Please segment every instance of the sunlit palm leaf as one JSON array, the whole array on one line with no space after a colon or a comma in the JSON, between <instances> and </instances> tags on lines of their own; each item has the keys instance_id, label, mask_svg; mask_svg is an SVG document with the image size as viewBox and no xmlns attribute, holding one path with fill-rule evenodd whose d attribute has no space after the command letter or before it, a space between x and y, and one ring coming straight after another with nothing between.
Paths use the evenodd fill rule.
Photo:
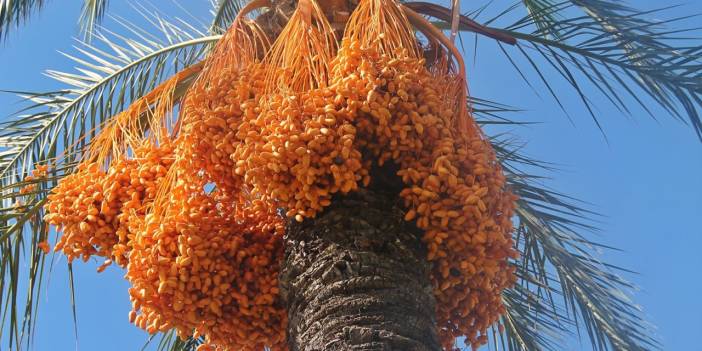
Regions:
<instances>
[{"instance_id":1,"label":"sunlit palm leaf","mask_svg":"<svg viewBox=\"0 0 702 351\"><path fill-rule=\"evenodd\" d=\"M84 2L80 18L80 25L86 39L90 39L97 24L99 24L105 14L108 4L108 0L84 0Z\"/></svg>"},{"instance_id":2,"label":"sunlit palm leaf","mask_svg":"<svg viewBox=\"0 0 702 351\"><path fill-rule=\"evenodd\" d=\"M698 75L702 65L700 58L702 47L679 46L673 43L687 30L665 31L665 23L644 19L652 13L639 12L620 6L600 7L591 6L586 8L590 16L563 19L551 25L550 29L558 29L562 35L558 40L545 37L540 30L530 33L523 33L518 29L526 29L534 22L529 18L525 18L508 27L507 33L521 41L516 53L523 56L522 64L529 66L541 77L545 77L544 72L548 66L572 86L599 126L598 118L593 110L592 101L596 99L593 94L585 94L585 86L593 86L615 106L625 113L629 111L629 101L635 101L645 110L651 112L639 95L642 91L675 117L681 118L685 115L697 134L702 139L702 121L698 112L701 106L702 82ZM584 4L607 4L607 1L578 1ZM549 81L542 78L543 83L551 89ZM607 18L600 16L604 12ZM667 22L672 22L679 19L672 19Z\"/></svg>"},{"instance_id":3,"label":"sunlit palm leaf","mask_svg":"<svg viewBox=\"0 0 702 351\"><path fill-rule=\"evenodd\" d=\"M575 7L580 9L587 15L591 17L602 25L603 29L615 36L629 36L634 33L626 29L633 27L625 23L633 20L627 16L638 12L626 4L626 1L598 0L521 0L526 8L532 21L541 29L543 34L550 34L556 37L560 37L561 31L559 27L559 20L569 16L566 12L571 10ZM651 22L643 18L634 18L633 21L638 21L642 23Z\"/></svg>"},{"instance_id":4,"label":"sunlit palm leaf","mask_svg":"<svg viewBox=\"0 0 702 351\"><path fill-rule=\"evenodd\" d=\"M194 351L203 343L202 339L189 338L185 340L181 340L173 330L152 336L146 343L141 351L145 351L153 345L156 347L154 351Z\"/></svg>"},{"instance_id":5,"label":"sunlit palm leaf","mask_svg":"<svg viewBox=\"0 0 702 351\"><path fill-rule=\"evenodd\" d=\"M34 13L41 9L44 4L44 0L0 0L0 41L4 40L13 28L15 28L27 21Z\"/></svg>"},{"instance_id":6,"label":"sunlit palm leaf","mask_svg":"<svg viewBox=\"0 0 702 351\"><path fill-rule=\"evenodd\" d=\"M571 330L574 326L564 311L554 312L551 303L546 296L540 295L521 285L517 285L503 293L503 299L507 312L500 321L504 327L504 333L499 334L499 330L494 334L491 341L493 345L500 345L495 349L514 350L527 350L531 351L542 350L562 350L565 337L569 335Z\"/></svg>"},{"instance_id":7,"label":"sunlit palm leaf","mask_svg":"<svg viewBox=\"0 0 702 351\"><path fill-rule=\"evenodd\" d=\"M45 0L0 0L0 41L6 38L12 28L15 28L29 21L30 17L41 10L45 3ZM80 17L80 26L86 37L89 38L95 27L104 16L108 1L106 0L84 0L82 11Z\"/></svg>"},{"instance_id":8,"label":"sunlit palm leaf","mask_svg":"<svg viewBox=\"0 0 702 351\"><path fill-rule=\"evenodd\" d=\"M214 17L209 31L213 34L222 34L231 24L244 3L247 2L244 0L211 0L213 4L213 13Z\"/></svg>"},{"instance_id":9,"label":"sunlit palm leaf","mask_svg":"<svg viewBox=\"0 0 702 351\"><path fill-rule=\"evenodd\" d=\"M0 135L0 179L5 184L15 184L35 163L48 160L41 156L41 150L54 148L63 140L65 148L72 148L83 137L109 117L121 110L132 100L150 90L167 75L202 57L208 46L217 40L220 36L186 37L166 43L127 40L119 44L100 34L97 39L113 50L110 54L86 43L76 48L84 58L66 55L82 66L79 73L47 71L47 75L73 87L58 92L44 93L21 93L33 103L23 110L23 114L3 123Z\"/></svg>"},{"instance_id":10,"label":"sunlit palm leaf","mask_svg":"<svg viewBox=\"0 0 702 351\"><path fill-rule=\"evenodd\" d=\"M653 112L641 97L642 93L652 99L669 114L690 124L702 140L702 119L699 113L702 102L702 80L698 79L702 67L702 46L677 45L676 40L685 39L685 33L697 30L693 28L671 31L665 25L685 18L674 18L663 22L646 19L659 11L637 11L617 3L601 0L574 0L569 2L538 1L547 6L539 10L561 14L553 21L541 21L532 14L525 16L500 31L519 40L516 46L501 46L503 52L529 86L533 87L533 80L541 81L558 104L565 110L561 97L552 86L552 76L560 76L576 93L599 127L601 116L597 116L593 104L597 99L597 94L592 94L588 88L593 88L623 113L630 113L631 104L639 106L653 116ZM585 9L587 15L571 17L564 16L577 8ZM462 29L470 30L470 19L464 16L462 20ZM504 11L497 18L505 16L512 11ZM442 23L443 28L449 28L448 23ZM528 70L534 72L533 77L527 74ZM553 38L553 33L559 33L557 38Z\"/></svg>"},{"instance_id":11,"label":"sunlit palm leaf","mask_svg":"<svg viewBox=\"0 0 702 351\"><path fill-rule=\"evenodd\" d=\"M600 262L592 253L603 247L587 239L586 234L596 230L590 223L595 214L584 209L574 200L546 188L536 174L552 170L552 165L534 160L520 154L520 144L506 134L500 134L490 139L507 174L510 186L520 198L517 210L517 229L514 236L521 258L514 262L517 267L518 285L502 294L508 312L501 321L505 328L504 334L495 333L490 341L497 349L516 350L562 350L575 331L588 335L588 343L595 350L651 350L660 349L650 325L646 323L639 308L628 297L632 286L614 272L623 270ZM505 113L514 113L515 109L484 100L472 99L476 120L486 129L497 121L502 125L519 125L523 123L511 121Z\"/></svg>"},{"instance_id":12,"label":"sunlit palm leaf","mask_svg":"<svg viewBox=\"0 0 702 351\"><path fill-rule=\"evenodd\" d=\"M560 32L557 25L559 17L559 11L563 8L568 7L569 3L568 1L539 0L521 0L527 10L534 24L540 29L542 33L549 35L556 38L560 37Z\"/></svg>"},{"instance_id":13,"label":"sunlit palm leaf","mask_svg":"<svg viewBox=\"0 0 702 351\"><path fill-rule=\"evenodd\" d=\"M155 32L142 29L125 20L119 19L125 30L134 34L140 40L126 39L107 31L103 34L96 34L94 44L80 44L76 47L77 55L65 55L78 64L77 73L48 71L47 75L68 86L60 91L45 93L20 93L29 103L18 115L5 120L0 126L0 247L3 255L0 261L1 289L0 317L6 318L2 326L9 330L0 330L0 337L5 337L3 344L20 349L30 338L36 313L37 295L40 291L44 254L38 248L38 242L46 240L47 228L41 220L46 193L56 184L57 178L68 173L78 157L77 153L92 137L103 122L123 109L136 99L152 89L165 78L174 72L201 59L220 36L204 36L200 33L181 29L175 30L176 25L161 18L154 18L164 39L156 39ZM50 176L28 182L22 181L37 164L45 164L51 162L58 166ZM25 300L18 296L17 282L26 274L25 280L31 282ZM184 86L176 89L182 94L195 77L181 81ZM21 195L21 188L32 184L38 188ZM16 268L26 263L33 268L26 273ZM26 261L21 257L25 252L36 253Z\"/></svg>"}]
</instances>

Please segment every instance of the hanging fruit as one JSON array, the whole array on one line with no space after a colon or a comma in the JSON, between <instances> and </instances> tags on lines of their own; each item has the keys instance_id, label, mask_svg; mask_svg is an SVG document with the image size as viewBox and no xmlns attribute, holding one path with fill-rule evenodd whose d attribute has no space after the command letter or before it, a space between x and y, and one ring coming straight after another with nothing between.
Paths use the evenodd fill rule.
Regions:
<instances>
[{"instance_id":1,"label":"hanging fruit","mask_svg":"<svg viewBox=\"0 0 702 351\"><path fill-rule=\"evenodd\" d=\"M180 101L164 92L158 102L139 101L98 136L86 160L59 184L49 199L47 220L64 231L56 247L70 258L100 256L126 267L133 307L130 320L150 333L175 329L181 337L205 336L204 350L285 350L286 311L279 298L278 277L285 221L278 213L300 222L314 217L332 203L334 195L352 192L373 182L371 169L391 162L397 168L395 176L404 186L398 195L406 208L405 218L422 230L437 304L437 320L443 348L450 350L457 337L464 337L474 348L487 342L487 331L505 311L500 294L516 280L509 260L516 257L511 235L515 196L508 191L504 173L488 140L473 119L467 104L465 68L459 51L426 20L394 0L361 0L348 18L342 34L328 20L328 14L313 0L301 0L272 45L264 29L243 16L267 1L256 0L245 7L202 66L200 76ZM168 114L179 103L181 112L175 124ZM430 50L422 46L413 30L423 32ZM148 110L147 124L139 122L144 110Z\"/></svg>"}]
</instances>

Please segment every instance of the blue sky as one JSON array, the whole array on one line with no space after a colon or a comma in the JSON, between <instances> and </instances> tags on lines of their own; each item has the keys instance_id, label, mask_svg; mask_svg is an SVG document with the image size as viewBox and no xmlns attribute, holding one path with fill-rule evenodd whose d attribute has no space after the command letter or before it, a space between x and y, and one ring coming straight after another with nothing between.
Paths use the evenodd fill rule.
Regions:
<instances>
[{"instance_id":1,"label":"blue sky","mask_svg":"<svg viewBox=\"0 0 702 351\"><path fill-rule=\"evenodd\" d=\"M525 110L513 116L517 120L542 122L528 127L514 127L509 130L527 144L524 149L528 155L560 165L560 171L546 175L552 178L547 183L550 187L592 204L589 208L606 215L599 219L602 232L590 235L593 239L624 250L620 252L602 252L604 261L638 271L638 275L625 275L641 289L635 292L635 300L642 305L649 320L658 327L658 335L667 350L702 350L695 338L702 330L702 301L699 297L702 238L698 221L702 212L702 186L698 180L702 170L702 145L690 128L672 119L659 109L654 108L658 121L652 119L641 110L634 108L631 116L623 116L599 97L596 101L598 115L608 138L607 143L574 93L553 74L553 84L564 97L572 122L559 109L542 86L535 84L539 97L525 84L493 45L483 40L479 46L475 61L472 43L466 47L471 93L478 97L491 99ZM41 74L44 69L70 70L73 65L56 50L73 53L79 1L49 1L46 10L0 47L0 89L30 90L39 91L55 89L58 85ZM95 273L96 262L75 265L79 344L79 350L139 350L147 338L146 334L128 323L127 316L130 306L123 272L113 267L101 274ZM42 295L40 318L33 349L39 351L76 349L65 259L57 255L47 291ZM17 97L0 93L0 117L18 110ZM206 19L209 1L191 0L181 2L199 17ZM668 17L702 12L702 2L693 2L667 12ZM635 7L650 9L662 4L658 0L630 0ZM133 13L122 1L113 1L111 11L129 16ZM178 12L173 5L161 10Z\"/></svg>"}]
</instances>

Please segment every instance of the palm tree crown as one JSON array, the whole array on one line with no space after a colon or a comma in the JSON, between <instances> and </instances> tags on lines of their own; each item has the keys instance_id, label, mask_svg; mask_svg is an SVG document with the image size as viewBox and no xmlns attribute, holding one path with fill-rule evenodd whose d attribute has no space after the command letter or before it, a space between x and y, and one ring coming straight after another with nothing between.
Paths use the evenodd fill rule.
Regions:
<instances>
[{"instance_id":1,"label":"palm tree crown","mask_svg":"<svg viewBox=\"0 0 702 351\"><path fill-rule=\"evenodd\" d=\"M64 85L60 91L18 93L27 103L19 113L0 121L0 289L2 324L0 342L9 348L24 349L31 338L48 255L43 246L53 232L42 220L46 196L62 177L72 172L86 145L94 138L101 125L174 74L184 72L175 89L175 99L181 98L201 71L186 69L205 59L244 4L236 0L212 0L212 18L207 28L196 28L181 20L157 17L152 28L143 28L126 21L117 21L128 38L98 25L108 9L108 0L85 0L79 22L85 39L70 57L79 68L74 72L47 71L47 75ZM494 40L527 87L542 84L544 90L566 114L570 107L552 85L558 79L569 85L603 133L593 97L599 94L625 115L637 107L654 116L648 101L654 101L671 116L688 124L702 140L702 120L698 114L702 105L701 46L681 46L676 39L687 35L688 30L668 28L681 18L658 21L648 19L666 10L639 11L614 0L522 0L498 13L496 17L477 22L490 2L461 15L455 0L452 8L421 2L408 2L407 6L428 17L436 27L455 33L471 32L478 36ZM501 320L505 333L495 333L493 344L509 350L560 350L564 338L574 333L587 334L594 350L653 350L661 347L638 307L627 296L632 286L618 275L620 269L599 261L592 252L600 245L587 238L594 228L590 212L572 198L544 187L537 172L552 170L552 165L523 155L513 138L501 134L489 136L513 191L519 196L516 210L514 240L521 257L513 262L517 269L518 283L501 295L507 310ZM0 0L0 41L29 20L45 3L41 0ZM468 102L479 125L520 125L508 117L517 110L497 102L471 97ZM161 335L160 347L165 350L189 350L200 344L198 338L180 342L171 331ZM37 166L58 160L60 167L29 178ZM20 279L28 279L27 292L18 289ZM19 266L29 266L28 276L20 274Z\"/></svg>"}]
</instances>

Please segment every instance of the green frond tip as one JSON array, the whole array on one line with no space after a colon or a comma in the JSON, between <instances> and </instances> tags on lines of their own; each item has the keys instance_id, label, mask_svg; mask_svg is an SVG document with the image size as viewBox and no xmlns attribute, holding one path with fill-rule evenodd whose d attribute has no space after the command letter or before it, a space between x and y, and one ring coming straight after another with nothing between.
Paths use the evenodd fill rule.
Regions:
<instances>
[{"instance_id":1,"label":"green frond tip","mask_svg":"<svg viewBox=\"0 0 702 351\"><path fill-rule=\"evenodd\" d=\"M5 40L13 28L16 28L28 21L30 17L40 10L44 4L44 0L0 0L0 41Z\"/></svg>"},{"instance_id":2,"label":"green frond tip","mask_svg":"<svg viewBox=\"0 0 702 351\"><path fill-rule=\"evenodd\" d=\"M517 284L503 293L503 300L507 311L501 321L503 333L494 332L491 340L497 349L514 351L563 350L567 340L574 340L579 334L587 337L585 344L597 351L620 350L660 350L661 346L655 337L654 329L644 318L641 309L629 297L633 286L618 274L627 271L601 261L592 253L598 249L612 249L587 239L588 234L598 229L592 224L596 214L583 208L576 200L547 188L541 182L543 176L525 171L549 171L552 165L521 155L521 145L506 133L489 138L508 179L509 186L519 198L516 211L516 230L513 238L521 257L513 262L517 269ZM503 124L519 125L505 114L515 110L490 101L474 99L476 116L482 121L498 120Z\"/></svg>"},{"instance_id":3,"label":"green frond tip","mask_svg":"<svg viewBox=\"0 0 702 351\"><path fill-rule=\"evenodd\" d=\"M204 342L204 338L196 338L190 337L185 340L181 340L176 334L175 330L171 330L161 334L151 336L142 348L141 351L146 351L153 344L157 341L156 347L155 351L196 351L198 347Z\"/></svg>"},{"instance_id":4,"label":"green frond tip","mask_svg":"<svg viewBox=\"0 0 702 351\"><path fill-rule=\"evenodd\" d=\"M102 19L108 6L108 0L84 0L81 15L79 20L81 31L88 42L91 39L96 26Z\"/></svg>"},{"instance_id":5,"label":"green frond tip","mask_svg":"<svg viewBox=\"0 0 702 351\"><path fill-rule=\"evenodd\" d=\"M600 124L593 101L599 100L598 94L623 113L631 115L631 107L636 105L655 118L655 113L650 105L655 104L674 117L690 125L702 140L702 80L698 79L702 71L702 46L690 44L690 40L678 40L701 38L697 28L671 28L673 24L696 16L654 20L649 18L662 15L668 8L646 11L635 10L619 1L605 0L523 0L529 13L505 28L502 33L515 37L519 43L514 49L505 46L501 50L529 85L533 87L533 80L541 81L555 101L565 110L560 94L554 92L552 75L565 81L577 95L596 124ZM588 88L594 88L594 94L587 92ZM530 69L534 76L527 74ZM646 102L646 96L652 100Z\"/></svg>"},{"instance_id":6,"label":"green frond tip","mask_svg":"<svg viewBox=\"0 0 702 351\"><path fill-rule=\"evenodd\" d=\"M244 0L217 0L213 0L213 19L210 28L210 34L223 34L232 23L246 1Z\"/></svg>"},{"instance_id":7,"label":"green frond tip","mask_svg":"<svg viewBox=\"0 0 702 351\"><path fill-rule=\"evenodd\" d=\"M542 33L557 38L561 38L561 32L556 24L558 23L560 15L559 12L564 8L569 6L568 1L538 0L521 0L526 9L532 21Z\"/></svg>"},{"instance_id":8,"label":"green frond tip","mask_svg":"<svg viewBox=\"0 0 702 351\"><path fill-rule=\"evenodd\" d=\"M157 23L164 27L143 29L125 20L121 22L125 32L134 34L135 40L111 33L95 33L94 44L80 42L74 54L66 56L77 64L77 72L48 71L47 75L61 83L62 89L45 93L17 92L26 102L20 112L3 118L0 124L0 301L0 315L4 318L0 324L0 349L19 350L31 342L38 311L38 298L47 284L42 284L48 227L43 221L43 205L49 192L63 176L70 174L83 149L92 139L106 121L176 72L203 60L212 46L221 36L208 36L193 30L170 31L176 26L165 19L157 18ZM25 178L39 165L51 165L47 176L29 181ZM197 76L193 75L182 80L175 90L180 97ZM32 282L28 289L18 292L17 283Z\"/></svg>"},{"instance_id":9,"label":"green frond tip","mask_svg":"<svg viewBox=\"0 0 702 351\"><path fill-rule=\"evenodd\" d=\"M560 351L582 336L582 347L597 351L620 350L660 350L661 346L656 339L653 327L644 320L642 310L629 298L632 285L622 278L618 273L632 273L601 261L592 253L599 249L613 249L587 239L589 234L598 230L593 224L599 215L584 208L577 200L549 189L542 182L545 178L541 173L551 172L554 168L552 164L530 158L522 153L522 144L510 133L489 134L494 129L490 127L485 130L507 177L510 188L519 198L515 215L516 229L512 237L521 257L511 262L516 267L517 285L503 292L502 297L506 311L500 321L501 327L495 326L490 336L491 349L514 351ZM501 125L519 126L525 123L513 120L515 109L492 101L472 97L469 101L473 108L475 118L481 126Z\"/></svg>"}]
</instances>

